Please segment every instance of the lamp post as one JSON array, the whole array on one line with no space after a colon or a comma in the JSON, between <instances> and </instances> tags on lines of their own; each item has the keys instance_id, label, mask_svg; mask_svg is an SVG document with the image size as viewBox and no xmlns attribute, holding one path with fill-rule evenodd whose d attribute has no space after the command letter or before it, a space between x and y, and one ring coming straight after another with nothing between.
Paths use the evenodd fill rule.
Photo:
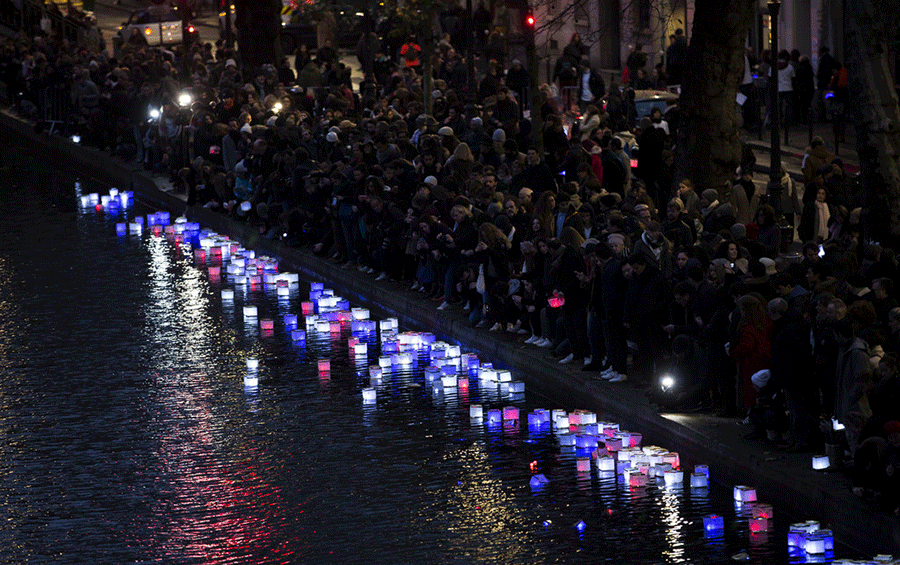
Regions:
<instances>
[{"instance_id":1,"label":"lamp post","mask_svg":"<svg viewBox=\"0 0 900 565\"><path fill-rule=\"evenodd\" d=\"M780 110L778 86L778 69L777 65L778 47L778 16L780 8L780 1L774 0L767 3L770 20L771 41L770 46L771 61L770 74L768 82L770 133L770 170L768 186L770 201L776 213L776 217L780 219L782 211L781 202L781 182L782 174L780 132Z\"/></svg>"}]
</instances>

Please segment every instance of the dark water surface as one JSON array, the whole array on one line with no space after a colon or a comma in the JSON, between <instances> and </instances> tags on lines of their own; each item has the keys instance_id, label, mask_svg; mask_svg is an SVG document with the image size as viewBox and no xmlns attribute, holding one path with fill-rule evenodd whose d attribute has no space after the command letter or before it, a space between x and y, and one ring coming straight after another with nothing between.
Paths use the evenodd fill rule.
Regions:
<instances>
[{"instance_id":1,"label":"dark water surface","mask_svg":"<svg viewBox=\"0 0 900 565\"><path fill-rule=\"evenodd\" d=\"M211 280L204 266L195 264L191 250L152 235L116 237L114 217L78 205L79 193L108 192L108 187L51 174L34 163L31 172L1 171L0 235L0 561L7 563L383 563L395 564L722 563L744 550L752 563L787 563L784 523L773 533L750 536L744 508L735 508L729 489L668 489L654 484L637 490L593 472L577 473L574 454L561 450L552 432L531 433L524 424L527 411L547 403L531 398L513 403L476 386L434 397L419 371L388 377L375 405L363 405L359 395L377 351L359 365L347 357L346 334L339 339L311 339L304 349L291 343L280 317L299 312L303 291L279 301L271 290L249 291L224 306L219 295L227 279ZM469 420L469 402L520 406L524 425L492 428ZM243 321L242 304L257 304L261 316L276 319L273 333ZM702 517L713 512L725 515L724 537L704 537ZM244 389L246 358L260 358L259 390ZM539 493L530 490L531 462L551 483ZM319 376L315 359L332 357L331 375ZM581 520L587 525L582 534L573 526Z\"/></svg>"}]
</instances>

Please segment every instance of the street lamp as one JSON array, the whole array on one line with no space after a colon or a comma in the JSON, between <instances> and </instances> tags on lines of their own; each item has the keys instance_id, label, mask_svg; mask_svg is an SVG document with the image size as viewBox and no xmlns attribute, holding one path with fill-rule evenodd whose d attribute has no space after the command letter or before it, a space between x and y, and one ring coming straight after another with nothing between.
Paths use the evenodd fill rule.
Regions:
<instances>
[{"instance_id":1,"label":"street lamp","mask_svg":"<svg viewBox=\"0 0 900 565\"><path fill-rule=\"evenodd\" d=\"M778 48L778 17L781 1L775 0L767 3L770 20L770 30L771 36L770 49L771 67L768 83L770 130L770 170L768 188L771 203L776 213L776 217L780 219L782 211L781 202L781 183L782 173L780 135L780 110L778 86L778 68L777 64Z\"/></svg>"}]
</instances>

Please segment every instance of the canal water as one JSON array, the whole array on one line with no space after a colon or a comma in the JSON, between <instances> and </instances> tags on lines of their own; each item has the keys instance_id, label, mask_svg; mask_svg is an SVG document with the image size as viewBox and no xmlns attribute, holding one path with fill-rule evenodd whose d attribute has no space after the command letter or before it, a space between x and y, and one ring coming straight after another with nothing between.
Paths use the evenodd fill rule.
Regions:
<instances>
[{"instance_id":1,"label":"canal water","mask_svg":"<svg viewBox=\"0 0 900 565\"><path fill-rule=\"evenodd\" d=\"M473 381L470 387L435 395L417 368L386 377L375 404L362 404L360 391L368 382L368 365L378 361L375 346L364 362L347 355L347 335L309 338L304 347L293 343L282 321L283 314L300 314L303 289L279 299L270 287L237 292L233 303L222 303L221 290L233 287L227 276L211 277L205 265L197 263L190 247L150 234L117 236L115 223L152 211L138 207L115 216L80 204L79 195L108 192L109 186L50 172L44 163L32 163L20 170L5 168L0 177L0 549L3 563L389 563L393 564L724 563L736 558L759 564L795 562L786 549L786 519L778 520L771 533L750 534L747 507L734 504L730 488L713 484L710 489L670 488L657 484L634 488L592 470L577 471L575 453L562 448L552 430L529 431L524 415L536 407L557 408L538 398L512 399ZM469 418L470 403L497 408L513 404L521 410L522 425L489 426ZM257 321L245 322L242 307L251 304L276 323L273 330L260 330ZM259 387L245 388L246 359L259 358ZM724 516L725 531L707 536L702 517L715 513ZM536 491L528 484L538 472L550 482ZM320 373L316 361L331 358L331 372Z\"/></svg>"}]
</instances>

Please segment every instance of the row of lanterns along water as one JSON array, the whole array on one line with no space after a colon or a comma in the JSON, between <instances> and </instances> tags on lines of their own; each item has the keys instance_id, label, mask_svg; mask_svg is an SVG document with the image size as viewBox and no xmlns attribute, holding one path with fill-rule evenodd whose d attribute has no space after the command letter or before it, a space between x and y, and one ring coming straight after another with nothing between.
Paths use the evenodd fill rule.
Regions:
<instances>
[{"instance_id":1,"label":"row of lanterns along water","mask_svg":"<svg viewBox=\"0 0 900 565\"><path fill-rule=\"evenodd\" d=\"M463 353L460 346L438 341L432 333L400 332L397 319L371 320L367 308L355 308L319 281L310 284L309 300L301 302L301 314L284 314L283 327L297 347L306 347L307 337L339 340L349 327L348 354L364 370L370 354L378 353L377 363L367 367L368 385L360 390L362 404L377 405L379 392L392 372L415 370L423 365L424 383L436 398L450 390L467 391L472 381L483 390L495 390L494 399L505 406L469 404L470 422L488 426L521 427L525 424L530 432L555 432L561 450L574 453L577 472L598 474L600 479L616 479L634 489L641 489L652 483L666 489L707 489L710 475L708 465L696 465L690 474L683 470L678 453L656 446L643 446L641 433L621 430L618 423L598 421L595 412L535 409L524 417L513 403L524 401L525 383L513 378L511 372L481 361L475 353ZM142 236L146 230L179 246L189 244L196 264L206 267L209 277L218 281L224 273L237 289L274 287L279 300L297 296L300 278L296 273L279 272L277 259L257 256L226 236L205 229L181 216L171 223L169 212L157 212L143 217L134 217L129 223L116 223L117 236ZM787 541L790 555L802 561L844 563L900 563L891 556L881 554L870 561L833 560L834 535L814 520L791 525ZM758 502L755 488L738 484L733 492L739 518L747 520L751 536L772 530L774 515L771 505ZM82 207L101 209L113 215L130 206L134 194L110 190L110 196L94 194L81 197ZM257 306L245 304L242 310L244 324L258 324L261 331L274 332L275 319L259 318ZM260 384L258 358L246 358L245 390L252 393ZM704 531L707 538L724 536L725 520L722 515L704 516ZM529 487L538 492L551 482L534 468ZM319 377L331 374L331 360L325 357L316 361ZM233 304L235 289L222 289L220 296L224 304ZM574 527L580 532L589 527L581 520Z\"/></svg>"}]
</instances>

